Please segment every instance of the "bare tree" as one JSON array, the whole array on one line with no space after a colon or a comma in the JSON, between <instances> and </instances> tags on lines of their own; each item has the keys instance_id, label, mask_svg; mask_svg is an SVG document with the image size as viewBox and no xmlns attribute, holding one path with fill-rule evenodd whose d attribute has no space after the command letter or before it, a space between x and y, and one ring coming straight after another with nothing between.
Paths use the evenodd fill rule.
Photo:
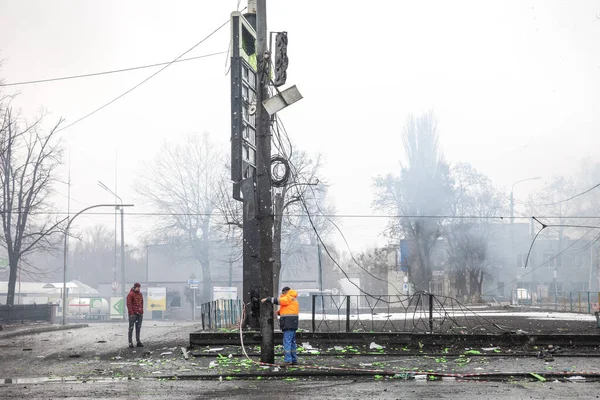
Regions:
<instances>
[{"instance_id":1,"label":"bare tree","mask_svg":"<svg viewBox=\"0 0 600 400\"><path fill-rule=\"evenodd\" d=\"M32 252L50 248L56 244L53 240L61 222L43 218L43 214L49 210L49 197L56 168L60 165L61 153L60 143L56 138L56 133L63 119L58 121L48 133L42 132L43 113L31 125L25 121L19 122L10 107L0 104L0 184L2 188L1 208L2 230L2 242L7 252L9 263L9 281L7 299L7 304L13 305L17 275L25 256Z\"/></svg>"},{"instance_id":2,"label":"bare tree","mask_svg":"<svg viewBox=\"0 0 600 400\"><path fill-rule=\"evenodd\" d=\"M490 241L493 240L489 217L500 216L506 209L506 201L499 190L493 186L490 179L476 170L469 163L458 163L452 167L451 172L453 187L453 200L451 204L451 217L444 226L444 234L447 244L446 248L449 265L455 277L455 288L458 296L471 297L472 302L477 302L481 299L482 287L485 278L489 276L489 269L493 264L492 256L489 250ZM463 219L464 216L475 217L471 219Z\"/></svg>"},{"instance_id":3,"label":"bare tree","mask_svg":"<svg viewBox=\"0 0 600 400\"><path fill-rule=\"evenodd\" d=\"M420 290L428 290L432 275L432 250L442 233L443 220L438 217L448 210L450 200L452 196L452 188L448 165L442 156L438 141L437 124L434 114L430 112L415 118L410 115L405 124L403 139L403 146L406 158L406 164L402 165L399 177L391 174L375 179L376 197L374 203L376 209L400 216L389 223L387 234L396 240L403 236L409 240L411 251L409 270L412 283Z\"/></svg>"},{"instance_id":4,"label":"bare tree","mask_svg":"<svg viewBox=\"0 0 600 400\"><path fill-rule=\"evenodd\" d=\"M293 171L292 177L283 187L275 189L273 201L274 207L273 262L274 284L273 293L277 293L283 269L303 264L307 261L308 252L313 251L316 255L318 242L315 231L317 231L322 240L326 238L331 228L329 221L323 214L333 214L333 207L327 200L327 186L317 177L323 164L319 155L314 161L304 152L294 152L292 156L291 163ZM307 212L311 215L309 220ZM285 266L283 260L287 261Z\"/></svg>"},{"instance_id":5,"label":"bare tree","mask_svg":"<svg viewBox=\"0 0 600 400\"><path fill-rule=\"evenodd\" d=\"M77 279L85 282L88 284L94 284L102 281L107 282L113 280L115 264L114 263L114 233L112 232L103 225L94 225L83 230L82 234L78 238L71 256L72 258L71 267L68 272L71 279Z\"/></svg>"},{"instance_id":6,"label":"bare tree","mask_svg":"<svg viewBox=\"0 0 600 400\"><path fill-rule=\"evenodd\" d=\"M201 135L189 135L182 144L166 143L159 153L147 167L136 189L142 200L158 214L153 231L153 240L163 242L189 246L195 258L201 266L203 291L201 297L209 302L212 290L211 265L211 244L222 239L223 227L236 227L238 223L229 217L237 215L237 205L223 203L227 198L224 194L223 182L228 182L226 164L210 140L209 134ZM232 204L234 199L228 199Z\"/></svg>"}]
</instances>

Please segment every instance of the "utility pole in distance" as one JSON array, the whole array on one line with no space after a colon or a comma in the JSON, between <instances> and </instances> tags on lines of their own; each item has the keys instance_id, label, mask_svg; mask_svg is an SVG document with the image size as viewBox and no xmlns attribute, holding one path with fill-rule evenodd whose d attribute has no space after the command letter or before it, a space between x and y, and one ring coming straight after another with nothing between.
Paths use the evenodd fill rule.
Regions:
<instances>
[{"instance_id":1,"label":"utility pole in distance","mask_svg":"<svg viewBox=\"0 0 600 400\"><path fill-rule=\"evenodd\" d=\"M257 52L257 136L257 208L259 255L261 298L271 295L273 285L273 221L271 187L271 148L270 117L262 103L269 98L268 87L270 80L270 55L267 43L267 27L266 0L257 0L256 14ZM274 363L274 321L272 304L261 303L260 316L261 344L261 362Z\"/></svg>"}]
</instances>

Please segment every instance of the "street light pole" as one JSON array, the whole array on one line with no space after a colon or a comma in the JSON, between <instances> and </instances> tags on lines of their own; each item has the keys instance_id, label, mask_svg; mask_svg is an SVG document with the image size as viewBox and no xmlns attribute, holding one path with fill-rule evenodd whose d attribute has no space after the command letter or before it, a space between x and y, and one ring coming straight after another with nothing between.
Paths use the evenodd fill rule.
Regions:
<instances>
[{"instance_id":1,"label":"street light pole","mask_svg":"<svg viewBox=\"0 0 600 400\"><path fill-rule=\"evenodd\" d=\"M510 198L510 214L511 224L514 224L514 188L518 183L527 182L525 181L537 180L541 178L539 177L530 177L532 178L528 178L514 182L511 187Z\"/></svg>"},{"instance_id":2,"label":"street light pole","mask_svg":"<svg viewBox=\"0 0 600 400\"><path fill-rule=\"evenodd\" d=\"M78 216L88 210L101 207L116 207L120 205L116 204L99 204L84 208L67 221L67 225L65 229L64 249L63 280L63 286L62 297L63 307L62 324L66 326L67 287L66 289L66 277L68 254L68 245L69 229L71 224L75 219ZM134 204L121 204L121 207L132 207Z\"/></svg>"},{"instance_id":3,"label":"street light pole","mask_svg":"<svg viewBox=\"0 0 600 400\"><path fill-rule=\"evenodd\" d=\"M98 181L98 185L103 189L113 195L120 201L121 205L117 205L115 208L120 211L121 221L121 247L120 251L121 257L121 297L125 299L125 284L126 286L125 277L125 260L124 227L124 217L123 200L114 192L104 184L100 181ZM126 311L123 307L123 318L125 319L126 315Z\"/></svg>"}]
</instances>

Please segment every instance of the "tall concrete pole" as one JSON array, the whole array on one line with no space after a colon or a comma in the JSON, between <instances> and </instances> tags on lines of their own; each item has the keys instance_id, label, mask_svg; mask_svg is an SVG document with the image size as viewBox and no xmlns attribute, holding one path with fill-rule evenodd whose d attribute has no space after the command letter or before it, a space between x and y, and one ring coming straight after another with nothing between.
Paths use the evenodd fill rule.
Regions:
<instances>
[{"instance_id":1,"label":"tall concrete pole","mask_svg":"<svg viewBox=\"0 0 600 400\"><path fill-rule=\"evenodd\" d=\"M270 56L267 41L267 25L266 0L256 0L257 50L257 62L258 66L257 81L257 191L258 204L257 209L259 252L260 280L261 297L271 296L277 296L277 293L272 294L273 282L273 222L271 184L271 148L270 117L261 103L268 98L268 87L270 80ZM261 346L261 362L274 363L274 321L272 305L267 303L261 303L260 316Z\"/></svg>"},{"instance_id":2,"label":"tall concrete pole","mask_svg":"<svg viewBox=\"0 0 600 400\"><path fill-rule=\"evenodd\" d=\"M125 305L126 288L125 285L126 285L125 274L125 252L124 231L124 207L120 206L121 226L121 297ZM126 307L123 307L123 319L126 320L127 318L127 312ZM122 199L121 202L122 205Z\"/></svg>"}]
</instances>

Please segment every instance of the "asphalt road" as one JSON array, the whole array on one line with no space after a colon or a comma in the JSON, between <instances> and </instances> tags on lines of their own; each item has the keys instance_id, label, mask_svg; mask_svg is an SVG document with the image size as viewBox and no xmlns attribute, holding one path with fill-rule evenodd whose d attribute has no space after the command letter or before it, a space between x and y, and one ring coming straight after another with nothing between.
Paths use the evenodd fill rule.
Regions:
<instances>
[{"instance_id":1,"label":"asphalt road","mask_svg":"<svg viewBox=\"0 0 600 400\"><path fill-rule=\"evenodd\" d=\"M146 398L150 399L251 398L266 399L288 397L302 399L439 398L479 399L521 398L597 398L600 388L599 383L582 380L535 382L536 378L527 375L501 381L480 381L430 380L426 379L412 380L395 379L388 374L371 373L361 377L327 376L317 377L312 366L344 368L352 371L381 370L405 375L420 371L451 374L508 372L567 373L566 378L600 371L597 357L557 356L552 362L528 356L514 357L509 349L491 350L478 349L479 354L457 354L467 350L456 348L446 355L430 355L427 349L407 349L406 355L398 354L404 349L394 349L395 354L386 354L390 349L382 349L380 354L365 354L369 346L343 346L339 353L325 355L328 349L314 349L322 354L300 354L300 368L288 370L260 366L242 356L239 345L218 350L204 348L196 350L198 357L184 357L181 348L189 345L189 333L197 329L199 325L188 322L147 321L141 334L146 347L131 349L127 347L127 326L123 323L96 323L84 328L0 338L0 399L23 398L33 399L68 398ZM250 346L246 349L252 354L257 352L257 347ZM190 380L193 376L205 378L201 380ZM340 375L334 371L325 372Z\"/></svg>"},{"instance_id":2,"label":"asphalt road","mask_svg":"<svg viewBox=\"0 0 600 400\"><path fill-rule=\"evenodd\" d=\"M31 385L0 385L0 398L7 399L25 398L30 399L76 399L83 398L106 399L277 399L287 398L296 400L307 399L443 399L481 400L486 399L596 399L600 390L600 385L593 383L566 383L560 382L538 383L458 382L413 382L383 381L379 382L342 379L319 381L310 379L293 381L275 380L251 381L247 380L235 381L136 381L62 384L54 383Z\"/></svg>"}]
</instances>

